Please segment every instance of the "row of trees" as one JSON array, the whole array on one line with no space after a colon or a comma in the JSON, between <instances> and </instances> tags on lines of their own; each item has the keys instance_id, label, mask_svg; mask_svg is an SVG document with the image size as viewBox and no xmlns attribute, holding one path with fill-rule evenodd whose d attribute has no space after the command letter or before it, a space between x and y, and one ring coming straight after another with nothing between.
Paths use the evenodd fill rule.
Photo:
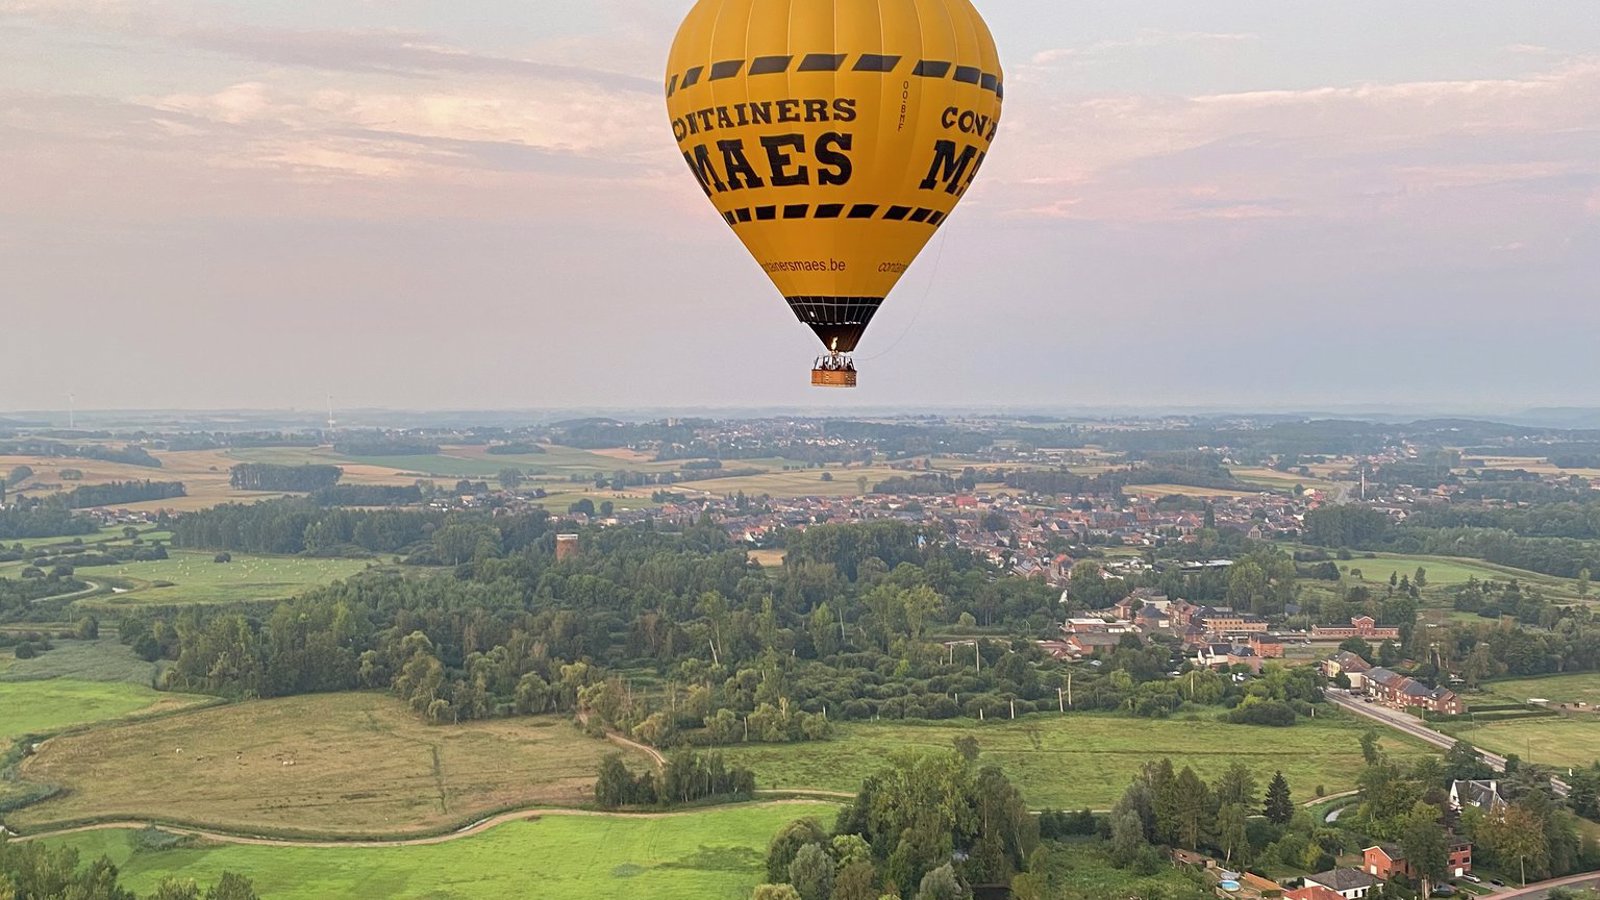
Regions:
<instances>
[{"instance_id":1,"label":"row of trees","mask_svg":"<svg viewBox=\"0 0 1600 900\"><path fill-rule=\"evenodd\" d=\"M112 482L96 485L83 485L75 488L66 495L65 502L70 509L82 509L163 500L186 496L186 486L180 482L155 482L147 480L143 481Z\"/></svg>"},{"instance_id":2,"label":"row of trees","mask_svg":"<svg viewBox=\"0 0 1600 900\"><path fill-rule=\"evenodd\" d=\"M77 849L69 846L53 847L42 842L10 843L0 830L0 897L4 900L142 900L139 896L119 884L119 869L104 855L82 866ZM214 885L202 890L193 880L167 878L152 892L144 896L144 900L258 900L250 880L225 871Z\"/></svg>"},{"instance_id":3,"label":"row of trees","mask_svg":"<svg viewBox=\"0 0 1600 900\"><path fill-rule=\"evenodd\" d=\"M699 754L689 750L670 755L659 777L651 770L635 775L625 765L620 754L609 754L601 762L595 789L595 802L604 809L615 809L626 807L673 807L711 799L750 800L755 794L755 777L751 770L739 766L727 767L720 753Z\"/></svg>"},{"instance_id":4,"label":"row of trees","mask_svg":"<svg viewBox=\"0 0 1600 900\"><path fill-rule=\"evenodd\" d=\"M234 490L300 492L311 493L332 488L342 479L343 471L340 467L331 465L284 465L260 463L246 463L233 466L230 470L230 485Z\"/></svg>"}]
</instances>

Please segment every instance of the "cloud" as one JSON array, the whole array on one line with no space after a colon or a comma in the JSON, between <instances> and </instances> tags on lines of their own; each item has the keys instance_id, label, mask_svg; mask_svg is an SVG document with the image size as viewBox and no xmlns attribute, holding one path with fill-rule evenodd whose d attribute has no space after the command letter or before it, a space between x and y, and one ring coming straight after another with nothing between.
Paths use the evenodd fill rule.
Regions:
<instances>
[{"instance_id":1,"label":"cloud","mask_svg":"<svg viewBox=\"0 0 1600 900\"><path fill-rule=\"evenodd\" d=\"M1007 118L980 185L988 204L1025 216L1120 222L1190 221L1199 218L1265 219L1299 215L1337 219L1372 215L1380 202L1385 210L1478 198L1479 203L1542 204L1573 210L1582 208L1595 179L1600 179L1600 58L1565 61L1517 79L1412 82L1209 94L1187 97L1137 93L1083 98L1047 82L1008 96ZM1197 204L1194 190L1203 185L1215 193L1214 203Z\"/></svg>"},{"instance_id":2,"label":"cloud","mask_svg":"<svg viewBox=\"0 0 1600 900\"><path fill-rule=\"evenodd\" d=\"M444 74L522 78L585 84L608 89L657 95L661 87L654 80L581 66L559 65L518 58L467 51L430 42L426 34L396 31L291 30L233 26L182 31L174 37L193 47L273 64L336 71L420 76Z\"/></svg>"},{"instance_id":3,"label":"cloud","mask_svg":"<svg viewBox=\"0 0 1600 900\"><path fill-rule=\"evenodd\" d=\"M1145 28L1131 38L1102 40L1085 46L1047 49L1034 54L1030 61L1033 66L1044 67L1071 60L1110 56L1126 51L1188 45L1233 45L1258 41L1260 36L1254 33L1176 32Z\"/></svg>"}]
</instances>

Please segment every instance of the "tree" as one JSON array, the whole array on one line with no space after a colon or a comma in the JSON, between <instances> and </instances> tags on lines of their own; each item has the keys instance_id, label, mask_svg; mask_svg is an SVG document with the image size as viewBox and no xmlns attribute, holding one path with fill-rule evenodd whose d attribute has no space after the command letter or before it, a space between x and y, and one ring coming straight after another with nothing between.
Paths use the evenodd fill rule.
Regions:
<instances>
[{"instance_id":1,"label":"tree","mask_svg":"<svg viewBox=\"0 0 1600 900\"><path fill-rule=\"evenodd\" d=\"M635 780L624 764L619 753L612 753L605 756L600 763L598 777L594 790L595 802L603 808L614 809L634 802Z\"/></svg>"},{"instance_id":2,"label":"tree","mask_svg":"<svg viewBox=\"0 0 1600 900\"><path fill-rule=\"evenodd\" d=\"M877 872L870 859L858 859L844 864L839 870L834 879L831 900L875 900L880 896L877 887Z\"/></svg>"},{"instance_id":3,"label":"tree","mask_svg":"<svg viewBox=\"0 0 1600 900\"><path fill-rule=\"evenodd\" d=\"M1375 658L1371 644L1360 637L1352 637L1340 643L1339 649L1355 654L1370 662Z\"/></svg>"},{"instance_id":4,"label":"tree","mask_svg":"<svg viewBox=\"0 0 1600 900\"><path fill-rule=\"evenodd\" d=\"M820 844L810 843L800 848L788 867L788 883L792 885L802 900L829 900L834 885L834 861Z\"/></svg>"},{"instance_id":5,"label":"tree","mask_svg":"<svg viewBox=\"0 0 1600 900\"><path fill-rule=\"evenodd\" d=\"M1265 814L1269 821L1280 826L1286 826L1293 818L1295 810L1291 797L1290 787L1283 773L1279 770L1269 784L1266 795Z\"/></svg>"},{"instance_id":6,"label":"tree","mask_svg":"<svg viewBox=\"0 0 1600 900\"><path fill-rule=\"evenodd\" d=\"M1123 867L1130 865L1148 845L1144 825L1135 809L1119 804L1119 808L1112 813L1110 824L1111 828L1110 856L1114 864Z\"/></svg>"},{"instance_id":7,"label":"tree","mask_svg":"<svg viewBox=\"0 0 1600 900\"><path fill-rule=\"evenodd\" d=\"M1249 840L1247 824L1247 815L1244 807L1236 803L1227 803L1220 808L1216 825L1217 841L1225 856L1225 862L1232 863L1236 860L1240 866L1249 864L1252 850Z\"/></svg>"},{"instance_id":8,"label":"tree","mask_svg":"<svg viewBox=\"0 0 1600 900\"><path fill-rule=\"evenodd\" d=\"M782 883L789 877L789 868L803 847L810 844L822 845L828 838L820 823L815 818L805 818L792 821L779 830L770 843L767 858L767 876L771 883Z\"/></svg>"},{"instance_id":9,"label":"tree","mask_svg":"<svg viewBox=\"0 0 1600 900\"><path fill-rule=\"evenodd\" d=\"M976 737L971 735L959 735L953 739L953 745L958 753L969 762L976 761L980 753L980 746Z\"/></svg>"},{"instance_id":10,"label":"tree","mask_svg":"<svg viewBox=\"0 0 1600 900\"><path fill-rule=\"evenodd\" d=\"M192 880L180 880L176 878L169 877L160 882L155 892L150 895L150 900L200 900L201 896L197 884Z\"/></svg>"},{"instance_id":11,"label":"tree","mask_svg":"<svg viewBox=\"0 0 1600 900\"><path fill-rule=\"evenodd\" d=\"M1208 835L1207 809L1210 803L1210 792L1206 783L1187 765L1178 775L1173 786L1174 837L1178 845L1186 849L1197 850Z\"/></svg>"},{"instance_id":12,"label":"tree","mask_svg":"<svg viewBox=\"0 0 1600 900\"><path fill-rule=\"evenodd\" d=\"M927 873L921 880L915 900L969 900L971 893L959 880L951 864L947 863L942 866Z\"/></svg>"},{"instance_id":13,"label":"tree","mask_svg":"<svg viewBox=\"0 0 1600 900\"><path fill-rule=\"evenodd\" d=\"M784 883L778 884L764 884L756 887L752 896L752 900L801 900L799 893L791 885Z\"/></svg>"},{"instance_id":14,"label":"tree","mask_svg":"<svg viewBox=\"0 0 1600 900\"><path fill-rule=\"evenodd\" d=\"M511 467L501 469L497 477L498 482L504 491L515 492L524 481L524 474L520 469Z\"/></svg>"},{"instance_id":15,"label":"tree","mask_svg":"<svg viewBox=\"0 0 1600 900\"><path fill-rule=\"evenodd\" d=\"M1580 598L1587 598L1591 589L1591 571L1587 568L1583 568L1578 572L1577 581L1577 590Z\"/></svg>"},{"instance_id":16,"label":"tree","mask_svg":"<svg viewBox=\"0 0 1600 900\"><path fill-rule=\"evenodd\" d=\"M1214 791L1218 803L1222 805L1237 805L1248 812L1257 806L1257 783L1255 777L1242 762L1234 760L1215 785Z\"/></svg>"},{"instance_id":17,"label":"tree","mask_svg":"<svg viewBox=\"0 0 1600 900\"><path fill-rule=\"evenodd\" d=\"M1375 765L1381 760L1382 756L1379 740L1379 736L1376 730L1369 728L1361 735L1360 744L1364 761L1369 767Z\"/></svg>"},{"instance_id":18,"label":"tree","mask_svg":"<svg viewBox=\"0 0 1600 900\"><path fill-rule=\"evenodd\" d=\"M206 893L206 900L260 900L251 881L243 876L229 872L224 872L217 883Z\"/></svg>"},{"instance_id":19,"label":"tree","mask_svg":"<svg viewBox=\"0 0 1600 900\"><path fill-rule=\"evenodd\" d=\"M1419 566L1416 571L1412 580L1412 584L1419 589L1427 586L1427 573L1424 567Z\"/></svg>"},{"instance_id":20,"label":"tree","mask_svg":"<svg viewBox=\"0 0 1600 900\"><path fill-rule=\"evenodd\" d=\"M1475 748L1465 741L1458 740L1445 755L1446 779L1450 781L1479 780L1493 778L1494 771Z\"/></svg>"},{"instance_id":21,"label":"tree","mask_svg":"<svg viewBox=\"0 0 1600 900\"><path fill-rule=\"evenodd\" d=\"M1406 857L1412 876L1422 881L1424 900L1431 894L1431 884L1448 874L1448 849L1444 827L1441 823L1442 812L1439 808L1419 801L1401 823L1399 834L1401 847Z\"/></svg>"}]
</instances>

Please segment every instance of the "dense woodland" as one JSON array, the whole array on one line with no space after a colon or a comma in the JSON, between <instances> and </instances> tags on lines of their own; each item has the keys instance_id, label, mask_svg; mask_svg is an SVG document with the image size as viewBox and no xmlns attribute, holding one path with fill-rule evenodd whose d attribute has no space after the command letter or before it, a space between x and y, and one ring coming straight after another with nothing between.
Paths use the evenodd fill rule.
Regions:
<instances>
[{"instance_id":1,"label":"dense woodland","mask_svg":"<svg viewBox=\"0 0 1600 900\"><path fill-rule=\"evenodd\" d=\"M186 496L185 485L180 482L154 482L147 480L143 481L112 482L95 485L82 485L65 494L65 504L72 509L84 509L163 500Z\"/></svg>"},{"instance_id":2,"label":"dense woodland","mask_svg":"<svg viewBox=\"0 0 1600 900\"><path fill-rule=\"evenodd\" d=\"M302 492L310 493L333 488L342 479L343 471L339 466L325 465L284 465L260 463L247 463L233 466L230 470L230 486L237 490Z\"/></svg>"}]
</instances>

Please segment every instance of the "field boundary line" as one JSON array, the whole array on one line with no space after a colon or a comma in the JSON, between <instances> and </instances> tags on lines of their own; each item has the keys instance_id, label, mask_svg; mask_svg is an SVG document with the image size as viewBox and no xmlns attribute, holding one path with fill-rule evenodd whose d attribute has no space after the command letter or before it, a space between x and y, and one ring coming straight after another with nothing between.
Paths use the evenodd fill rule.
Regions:
<instances>
[{"instance_id":1,"label":"field boundary line","mask_svg":"<svg viewBox=\"0 0 1600 900\"><path fill-rule=\"evenodd\" d=\"M644 812L606 811L569 808L533 808L499 813L450 832L412 837L353 837L345 840L276 838L218 829L164 824L158 821L120 820L78 825L46 831L23 833L10 839L17 843L45 840L102 830L136 830L156 828L178 835L229 844L316 849L377 849L398 847L435 845L476 836L505 824L549 817L569 817L650 820L688 817L715 810L742 808L766 808L790 805L811 805L827 801L798 799L772 799L760 801L699 806L683 810Z\"/></svg>"}]
</instances>

